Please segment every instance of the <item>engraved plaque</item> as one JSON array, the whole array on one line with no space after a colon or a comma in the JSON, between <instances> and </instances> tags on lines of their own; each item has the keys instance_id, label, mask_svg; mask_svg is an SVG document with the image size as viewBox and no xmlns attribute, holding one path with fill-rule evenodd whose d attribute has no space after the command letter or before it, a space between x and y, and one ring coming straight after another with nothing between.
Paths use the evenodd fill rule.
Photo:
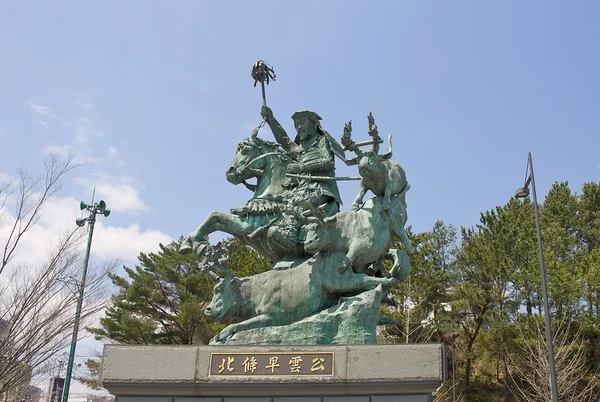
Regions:
<instances>
[{"instance_id":1,"label":"engraved plaque","mask_svg":"<svg viewBox=\"0 0 600 402\"><path fill-rule=\"evenodd\" d=\"M323 376L333 376L334 372L334 352L249 352L245 353L211 353L209 372L209 376Z\"/></svg>"}]
</instances>

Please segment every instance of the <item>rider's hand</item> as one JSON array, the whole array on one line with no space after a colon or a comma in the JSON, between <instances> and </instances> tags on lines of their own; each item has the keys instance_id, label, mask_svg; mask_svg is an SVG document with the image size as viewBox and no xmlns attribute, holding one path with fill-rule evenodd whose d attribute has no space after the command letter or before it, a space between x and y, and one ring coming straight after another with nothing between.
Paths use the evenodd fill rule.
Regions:
<instances>
[{"instance_id":1,"label":"rider's hand","mask_svg":"<svg viewBox=\"0 0 600 402\"><path fill-rule=\"evenodd\" d=\"M299 163L298 163L293 162L288 165L288 172L294 174L300 173L302 169Z\"/></svg>"},{"instance_id":2,"label":"rider's hand","mask_svg":"<svg viewBox=\"0 0 600 402\"><path fill-rule=\"evenodd\" d=\"M273 117L273 113L271 109L268 107L269 106L263 105L261 109L261 117L266 121L271 118Z\"/></svg>"}]
</instances>

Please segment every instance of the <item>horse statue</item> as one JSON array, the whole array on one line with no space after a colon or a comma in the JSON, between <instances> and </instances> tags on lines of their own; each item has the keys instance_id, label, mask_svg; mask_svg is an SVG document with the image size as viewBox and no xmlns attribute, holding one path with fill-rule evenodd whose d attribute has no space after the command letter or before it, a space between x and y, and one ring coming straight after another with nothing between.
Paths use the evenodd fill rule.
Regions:
<instances>
[{"instance_id":1,"label":"horse statue","mask_svg":"<svg viewBox=\"0 0 600 402\"><path fill-rule=\"evenodd\" d=\"M186 237L180 249L182 253L194 252L201 256L208 244L208 235L217 231L225 232L235 237L245 244L253 248L270 261L275 262L284 258L303 259L311 255L305 253L302 243L297 240L297 233L301 225L290 211L292 203L290 199L294 191L285 185L288 180L285 174L290 159L278 144L262 139L254 134L239 143L236 154L226 173L227 180L233 184L243 184L254 192L253 197L240 208L233 210L231 214L216 211L211 213L196 230ZM246 180L257 177L256 185L249 185Z\"/></svg>"}]
</instances>

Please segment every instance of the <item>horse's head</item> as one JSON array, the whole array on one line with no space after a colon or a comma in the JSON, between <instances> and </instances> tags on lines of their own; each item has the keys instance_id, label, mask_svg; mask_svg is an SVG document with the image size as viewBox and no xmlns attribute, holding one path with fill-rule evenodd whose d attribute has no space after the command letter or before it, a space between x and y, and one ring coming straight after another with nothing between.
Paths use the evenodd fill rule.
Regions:
<instances>
[{"instance_id":1,"label":"horse's head","mask_svg":"<svg viewBox=\"0 0 600 402\"><path fill-rule=\"evenodd\" d=\"M277 144L257 137L251 137L245 139L238 144L236 154L226 173L227 180L233 184L239 184L248 179L255 177L261 177L269 167L269 160L281 153Z\"/></svg>"}]
</instances>

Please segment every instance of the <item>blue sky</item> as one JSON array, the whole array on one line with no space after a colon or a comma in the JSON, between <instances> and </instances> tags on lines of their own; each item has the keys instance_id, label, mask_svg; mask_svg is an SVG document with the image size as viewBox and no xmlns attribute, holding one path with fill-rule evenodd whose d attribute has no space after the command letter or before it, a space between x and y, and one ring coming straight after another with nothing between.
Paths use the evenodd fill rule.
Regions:
<instances>
[{"instance_id":1,"label":"blue sky","mask_svg":"<svg viewBox=\"0 0 600 402\"><path fill-rule=\"evenodd\" d=\"M301 109L315 109L323 118L323 127L339 138L344 122L354 120L355 136L366 135L366 114L372 110L382 133L394 134L395 159L402 163L413 186L409 194L409 223L417 231L428 230L437 218L458 225L474 225L479 212L504 203L523 179L527 152L532 150L540 194L544 194L553 181L569 181L576 190L585 181L600 181L600 125L599 32L599 5L594 2L397 2L320 1L306 2L116 2L5 2L0 5L0 126L4 151L0 167L7 174L20 164L35 167L46 147L74 146L83 157L110 159L111 165L85 164L72 175L93 184L99 171L110 179L125 178L146 208L115 208L122 203L100 193L113 207L112 225L140 224L141 228L159 230L172 237L190 232L211 210L237 207L248 199L248 191L225 181L224 172L233 157L235 146L260 120L260 89L254 88L249 72L255 60L264 59L275 67L279 79L267 88L267 99L277 118L292 132L291 113ZM64 194L89 199L91 192L78 181L67 185ZM341 184L345 204L349 205L356 189L356 183ZM51 108L51 114L39 115L27 102Z\"/></svg>"},{"instance_id":2,"label":"blue sky","mask_svg":"<svg viewBox=\"0 0 600 402\"><path fill-rule=\"evenodd\" d=\"M98 229L93 250L101 257L118 256L130 262L139 251L156 249L157 244L190 232L213 210L227 211L243 204L252 195L244 188L225 181L225 171L234 156L236 146L260 121L261 94L249 74L254 61L262 58L275 67L278 79L267 88L267 101L289 134L294 130L290 117L295 110L311 109L323 116L322 126L339 139L345 122L353 120L355 138L366 138L366 115L372 111L382 134L394 134L394 159L402 164L412 185L408 194L409 222L415 231L429 230L438 218L458 226L477 224L480 212L505 203L523 181L528 150L532 152L540 199L555 181L566 181L578 192L584 182L600 181L600 23L600 3L592 1L562 2L548 1L448 2L395 1L180 1L174 2L120 1L0 2L0 173L14 176L17 165L37 170L46 151L76 150L83 165L68 177L47 229L50 234L55 225L69 225L78 213L78 199L90 200L93 184L114 212ZM356 182L339 184L346 209L358 190ZM338 174L356 175L356 171L338 166Z\"/></svg>"}]
</instances>

